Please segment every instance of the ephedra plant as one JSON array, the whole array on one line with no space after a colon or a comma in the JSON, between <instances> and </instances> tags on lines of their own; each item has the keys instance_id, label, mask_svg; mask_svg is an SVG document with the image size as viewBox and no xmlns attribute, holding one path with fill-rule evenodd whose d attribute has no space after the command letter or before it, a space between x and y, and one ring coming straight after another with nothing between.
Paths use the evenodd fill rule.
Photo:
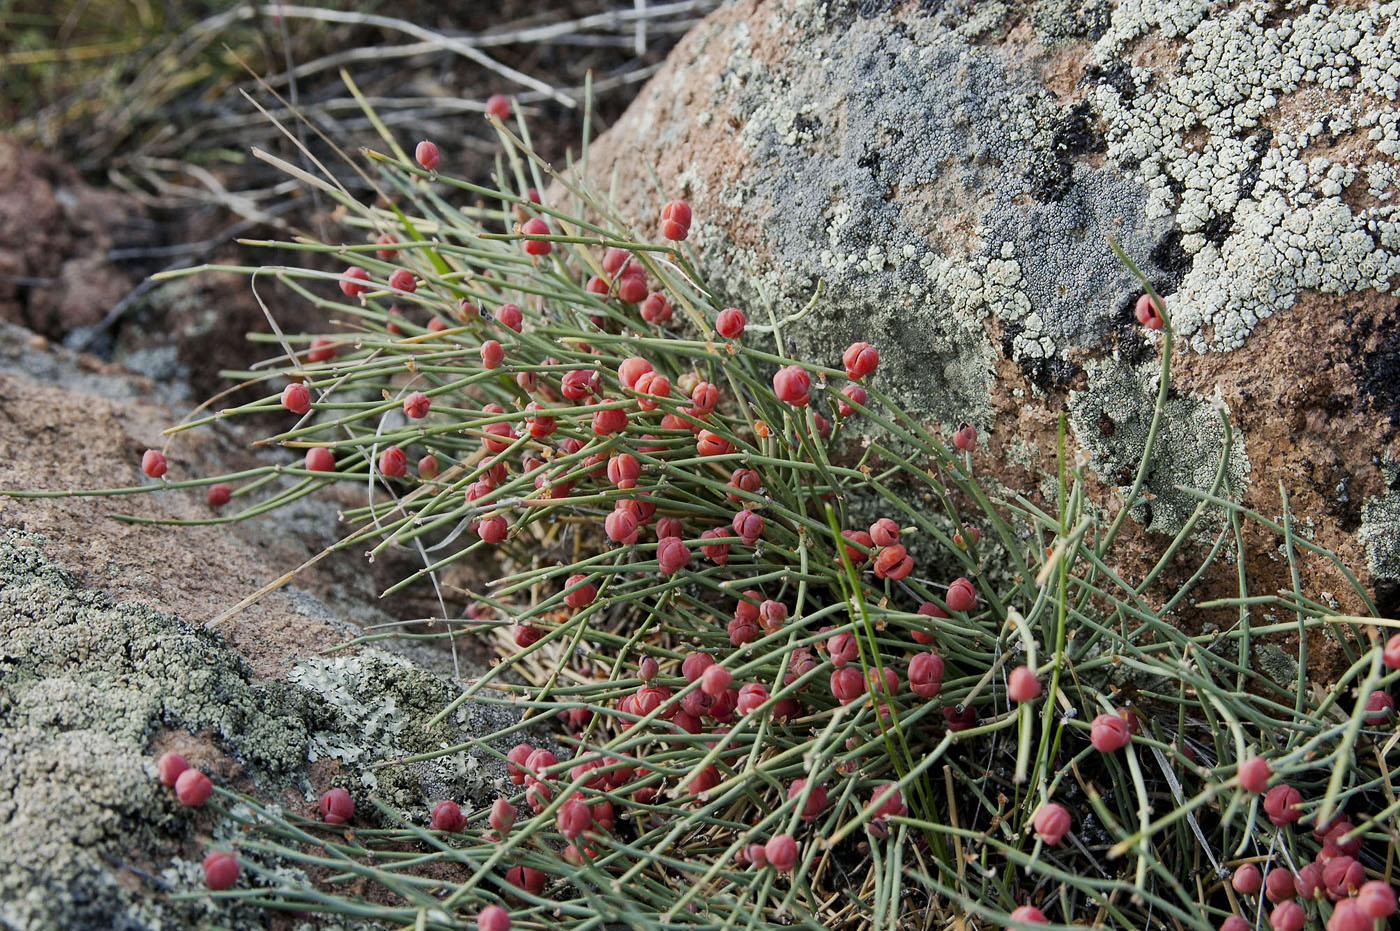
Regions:
<instances>
[{"instance_id":1,"label":"ephedra plant","mask_svg":"<svg viewBox=\"0 0 1400 931\"><path fill-rule=\"evenodd\" d=\"M425 140L410 157L389 134L355 166L380 197L360 203L323 167L317 175L261 155L341 206L340 240L275 243L344 268L246 267L258 293L307 300L327 311L323 333L271 335L274 354L244 375L255 399L231 408L208 406L169 435L231 417L277 411L287 423L271 440L296 460L225 476L172 476L158 451L142 464L160 480L138 490L207 489L215 521L245 520L340 482L367 490L340 549L415 553L423 566L393 587L428 585L461 560L502 568L501 578L415 637L486 641L501 657L433 720L469 700L508 704L524 713L522 725L472 742L485 750L528 722L546 721L568 754L520 743L510 754L507 794L479 811L444 802L403 813L372 797L323 799L326 818L289 816L243 797L244 846L331 874L313 887L215 857L209 893L262 906L422 928L805 927L1369 927L1390 913L1396 794L1390 688L1400 675L1400 641L1384 649L1375 618L1336 616L1308 591L1258 592L1239 568L1237 597L1197 604L1193 589L1208 572L1246 566L1246 524L1280 534L1289 565L1329 560L1372 615L1375 607L1347 568L1292 528L1235 504L1225 444L1215 481L1155 566L1133 578L1119 570L1114 545L1151 465L1151 438L1131 490L1110 518L1091 501L1061 442L1049 508L984 479L976 424L941 435L891 402L872 337L828 358L790 358L783 336L807 308L732 307L698 275L688 204L659 195L654 213L633 225L577 171L556 172L533 153L523 120L508 129L499 105L490 115L503 147L494 187L451 177L450 160ZM1251 644L1301 634L1297 682L1279 683L1253 668ZM1324 690L1308 682L1305 643L1317 631L1339 643L1349 668ZM1137 313L1162 353L1158 422L1167 396L1172 330L1149 286Z\"/></svg>"}]
</instances>

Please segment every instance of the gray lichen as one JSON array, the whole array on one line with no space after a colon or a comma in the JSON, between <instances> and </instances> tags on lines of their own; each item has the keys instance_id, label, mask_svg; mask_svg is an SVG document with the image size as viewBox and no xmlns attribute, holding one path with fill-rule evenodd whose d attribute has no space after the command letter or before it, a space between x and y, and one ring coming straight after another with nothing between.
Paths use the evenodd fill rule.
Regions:
<instances>
[{"instance_id":1,"label":"gray lichen","mask_svg":"<svg viewBox=\"0 0 1400 931\"><path fill-rule=\"evenodd\" d=\"M456 694L447 682L378 651L301 663L292 682L255 683L250 667L216 634L137 603L115 603L103 594L83 590L61 569L47 561L26 534L7 530L0 537L0 822L0 926L20 929L193 927L208 919L200 903L170 903L123 863L173 882L176 889L198 888L199 837L224 831L207 809L182 809L157 782L149 742L160 730L175 728L206 734L235 760L259 791L273 793L294 786L311 797L305 766L319 754L338 756L342 779L352 786L371 786L370 764L463 741L469 734L493 731L514 721L508 710L474 706L430 732L420 725ZM432 798L451 797L479 803L493 794L505 771L485 752L379 770L376 793L396 806L422 812ZM263 927L266 917L254 910L220 907L221 927Z\"/></svg>"},{"instance_id":2,"label":"gray lichen","mask_svg":"<svg viewBox=\"0 0 1400 931\"><path fill-rule=\"evenodd\" d=\"M1382 494L1364 503L1359 537L1365 549L1370 574L1377 579L1400 580L1400 463L1386 462L1384 470L1388 489Z\"/></svg>"}]
</instances>

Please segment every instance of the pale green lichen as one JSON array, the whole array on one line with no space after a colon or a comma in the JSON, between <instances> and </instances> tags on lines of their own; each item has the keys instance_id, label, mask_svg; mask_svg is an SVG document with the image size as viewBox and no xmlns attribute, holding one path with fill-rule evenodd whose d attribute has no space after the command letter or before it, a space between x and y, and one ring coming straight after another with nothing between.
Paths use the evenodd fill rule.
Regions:
<instances>
[{"instance_id":1,"label":"pale green lichen","mask_svg":"<svg viewBox=\"0 0 1400 931\"><path fill-rule=\"evenodd\" d=\"M1382 464L1387 487L1381 495L1370 498L1363 507L1359 537L1365 549L1370 574L1377 579L1400 580L1400 463L1388 461Z\"/></svg>"}]
</instances>

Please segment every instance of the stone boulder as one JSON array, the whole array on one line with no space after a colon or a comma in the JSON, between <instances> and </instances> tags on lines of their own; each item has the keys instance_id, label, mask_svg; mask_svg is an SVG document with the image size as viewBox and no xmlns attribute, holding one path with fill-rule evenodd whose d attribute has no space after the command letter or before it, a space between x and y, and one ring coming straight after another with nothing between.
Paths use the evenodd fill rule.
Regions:
<instances>
[{"instance_id":1,"label":"stone boulder","mask_svg":"<svg viewBox=\"0 0 1400 931\"><path fill-rule=\"evenodd\" d=\"M1116 240L1163 294L1178 337L1171 398L1140 517L1153 534L1178 531L1195 502L1175 486L1208 487L1217 471L1224 433L1217 411L1227 410L1236 435L1226 473L1231 491L1268 516L1280 515L1279 481L1315 536L1379 582L1400 577L1390 538L1397 504L1385 478L1400 449L1400 314L1390 290L1400 264L1395 198L1400 181L1400 3L1350 3L1063 0L893 3L882 0L746 0L720 8L685 38L620 121L592 146L588 172L647 237L656 237L657 177L666 196L689 198L696 215L690 238L707 281L761 323L805 305L820 280L825 292L812 316L786 333L792 351L832 362L848 340L867 339L883 351L880 384L932 424L975 423L990 445L981 465L1022 489L1053 462L1057 416L1068 408L1074 443L1105 491L1131 483L1154 404L1161 338L1136 326L1131 311L1140 289L1110 248ZM1304 581L1312 589L1339 586L1334 572Z\"/></svg>"}]
</instances>

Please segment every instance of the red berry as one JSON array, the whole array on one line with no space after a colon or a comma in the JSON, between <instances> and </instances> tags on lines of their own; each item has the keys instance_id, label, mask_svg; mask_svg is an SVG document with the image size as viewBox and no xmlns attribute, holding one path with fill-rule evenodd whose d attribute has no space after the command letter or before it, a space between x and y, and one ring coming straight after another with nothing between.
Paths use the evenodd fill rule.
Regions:
<instances>
[{"instance_id":1,"label":"red berry","mask_svg":"<svg viewBox=\"0 0 1400 931\"><path fill-rule=\"evenodd\" d=\"M873 790L871 800L871 819L877 821L893 816L903 816L906 812L906 807L898 787L892 783L886 783Z\"/></svg>"},{"instance_id":2,"label":"red berry","mask_svg":"<svg viewBox=\"0 0 1400 931\"><path fill-rule=\"evenodd\" d=\"M1374 691L1369 694L1365 706L1367 712L1362 719L1367 725L1376 726L1384 724L1393 714L1395 706L1394 701L1388 693L1383 691Z\"/></svg>"},{"instance_id":3,"label":"red berry","mask_svg":"<svg viewBox=\"0 0 1400 931\"><path fill-rule=\"evenodd\" d=\"M1269 790L1264 799L1264 809L1272 824L1279 826L1298 821L1303 814L1296 806L1302 803L1301 793L1296 789L1286 784L1280 784Z\"/></svg>"},{"instance_id":4,"label":"red berry","mask_svg":"<svg viewBox=\"0 0 1400 931\"><path fill-rule=\"evenodd\" d=\"M913 559L902 544L883 547L877 555L873 567L873 572L877 578L888 578L894 580L904 579L913 569Z\"/></svg>"},{"instance_id":5,"label":"red berry","mask_svg":"<svg viewBox=\"0 0 1400 931\"><path fill-rule=\"evenodd\" d=\"M781 602L769 599L762 602L759 607L759 621L764 630L773 634L782 628L788 617L788 608Z\"/></svg>"},{"instance_id":6,"label":"red berry","mask_svg":"<svg viewBox=\"0 0 1400 931\"><path fill-rule=\"evenodd\" d=\"M334 471L335 465L334 455L331 450L325 447L314 447L307 450L303 466L309 471L318 471L323 472Z\"/></svg>"},{"instance_id":7,"label":"red berry","mask_svg":"<svg viewBox=\"0 0 1400 931\"><path fill-rule=\"evenodd\" d=\"M840 632L828 638L825 644L830 660L835 668L840 668L859 657L859 646L854 636L848 632ZM914 666L911 662L911 671Z\"/></svg>"},{"instance_id":8,"label":"red berry","mask_svg":"<svg viewBox=\"0 0 1400 931\"><path fill-rule=\"evenodd\" d=\"M319 803L319 809L322 819L330 824L341 824L347 822L353 815L355 807L353 797L346 789L339 787L333 787L321 795Z\"/></svg>"},{"instance_id":9,"label":"red berry","mask_svg":"<svg viewBox=\"0 0 1400 931\"><path fill-rule=\"evenodd\" d=\"M503 837L512 827L516 817L516 809L506 798L496 798L492 805L489 817L489 822L493 830L497 833L498 837ZM523 782L523 772L521 772L521 782Z\"/></svg>"},{"instance_id":10,"label":"red berry","mask_svg":"<svg viewBox=\"0 0 1400 931\"><path fill-rule=\"evenodd\" d=\"M716 324L716 330L723 337L729 339L735 339L743 334L746 324L746 314L737 308L730 307L721 311L717 317Z\"/></svg>"},{"instance_id":11,"label":"red berry","mask_svg":"<svg viewBox=\"0 0 1400 931\"><path fill-rule=\"evenodd\" d=\"M1025 905L1017 908L1010 913L1011 929L1019 928L1029 924L1047 924L1048 920L1042 911L1034 906Z\"/></svg>"},{"instance_id":12,"label":"red berry","mask_svg":"<svg viewBox=\"0 0 1400 931\"><path fill-rule=\"evenodd\" d=\"M673 314L673 309L661 292L653 292L641 302L640 313L643 319L650 323L659 325L671 321Z\"/></svg>"},{"instance_id":13,"label":"red berry","mask_svg":"<svg viewBox=\"0 0 1400 931\"><path fill-rule=\"evenodd\" d=\"M219 483L208 487L206 497L207 502L210 507L220 508L228 504L231 499L231 489L227 484Z\"/></svg>"},{"instance_id":14,"label":"red berry","mask_svg":"<svg viewBox=\"0 0 1400 931\"><path fill-rule=\"evenodd\" d=\"M419 419L423 418L428 414L431 404L431 400L425 393L414 391L404 399L402 407L404 413L408 418Z\"/></svg>"},{"instance_id":15,"label":"red berry","mask_svg":"<svg viewBox=\"0 0 1400 931\"><path fill-rule=\"evenodd\" d=\"M379 470L385 477L401 477L406 474L407 464L407 456L399 446L391 445L382 452L379 458Z\"/></svg>"},{"instance_id":16,"label":"red berry","mask_svg":"<svg viewBox=\"0 0 1400 931\"><path fill-rule=\"evenodd\" d=\"M689 396L692 403L689 413L696 417L704 417L713 411L718 403L719 395L717 387L711 383L702 381L696 384L692 389Z\"/></svg>"},{"instance_id":17,"label":"red berry","mask_svg":"<svg viewBox=\"0 0 1400 931\"><path fill-rule=\"evenodd\" d=\"M687 238L692 217L690 207L686 201L671 201L664 205L661 214L661 231L664 238L674 241L682 241Z\"/></svg>"},{"instance_id":18,"label":"red berry","mask_svg":"<svg viewBox=\"0 0 1400 931\"><path fill-rule=\"evenodd\" d=\"M1150 329L1161 329L1164 323L1159 304L1155 301L1150 294L1142 294L1136 303L1134 311L1135 317L1139 323Z\"/></svg>"},{"instance_id":19,"label":"red berry","mask_svg":"<svg viewBox=\"0 0 1400 931\"><path fill-rule=\"evenodd\" d=\"M153 478L159 478L167 472L168 465L166 457L160 452L149 448L143 454L141 461L141 468L144 474Z\"/></svg>"},{"instance_id":20,"label":"red berry","mask_svg":"<svg viewBox=\"0 0 1400 931\"><path fill-rule=\"evenodd\" d=\"M1388 639L1383 650L1383 662L1386 667L1392 669L1400 669L1400 633L1396 633Z\"/></svg>"},{"instance_id":21,"label":"red berry","mask_svg":"<svg viewBox=\"0 0 1400 931\"><path fill-rule=\"evenodd\" d=\"M964 421L959 427L953 435L953 444L957 450L969 451L975 448L977 437L977 429Z\"/></svg>"},{"instance_id":22,"label":"red berry","mask_svg":"<svg viewBox=\"0 0 1400 931\"><path fill-rule=\"evenodd\" d=\"M449 800L440 800L433 805L430 816L430 826L432 830L448 832L459 832L467 825L467 819L456 802Z\"/></svg>"},{"instance_id":23,"label":"red berry","mask_svg":"<svg viewBox=\"0 0 1400 931\"><path fill-rule=\"evenodd\" d=\"M333 341L324 337L315 337L310 342L306 357L308 362L317 363L331 360L336 356L337 350Z\"/></svg>"},{"instance_id":24,"label":"red berry","mask_svg":"<svg viewBox=\"0 0 1400 931\"><path fill-rule=\"evenodd\" d=\"M633 389L642 376L654 370L652 364L643 357L635 356L624 359L617 367L619 381L626 389Z\"/></svg>"},{"instance_id":25,"label":"red berry","mask_svg":"<svg viewBox=\"0 0 1400 931\"><path fill-rule=\"evenodd\" d=\"M765 686L760 683L748 683L740 687L735 707L740 714L750 714L757 710L769 700L769 695Z\"/></svg>"},{"instance_id":26,"label":"red berry","mask_svg":"<svg viewBox=\"0 0 1400 931\"><path fill-rule=\"evenodd\" d=\"M1374 925L1374 920L1363 912L1355 900L1347 899L1337 903L1327 923L1327 931L1373 931Z\"/></svg>"},{"instance_id":27,"label":"red berry","mask_svg":"<svg viewBox=\"0 0 1400 931\"><path fill-rule=\"evenodd\" d=\"M731 521L731 527L743 544L751 546L761 537L764 527L764 518L750 510L745 509L738 512Z\"/></svg>"},{"instance_id":28,"label":"red berry","mask_svg":"<svg viewBox=\"0 0 1400 931\"><path fill-rule=\"evenodd\" d=\"M628 423L628 416L625 410L618 408L609 408L594 412L592 419L592 429L595 434L605 436L623 432L626 428ZM607 399L603 399L602 403L612 403Z\"/></svg>"},{"instance_id":29,"label":"red berry","mask_svg":"<svg viewBox=\"0 0 1400 931\"><path fill-rule=\"evenodd\" d=\"M798 848L795 839L785 833L773 837L764 846L766 861L779 872L789 872L795 867L798 857Z\"/></svg>"},{"instance_id":30,"label":"red berry","mask_svg":"<svg viewBox=\"0 0 1400 931\"><path fill-rule=\"evenodd\" d=\"M1131 737L1127 723L1118 714L1104 713L1095 717L1091 724L1090 739L1095 749L1103 753L1112 753L1127 745L1130 741Z\"/></svg>"},{"instance_id":31,"label":"red berry","mask_svg":"<svg viewBox=\"0 0 1400 931\"><path fill-rule=\"evenodd\" d=\"M382 245L392 244L398 242L397 238L388 232L380 234L376 242ZM390 248L376 250L376 254L381 258L388 259L396 255L398 250ZM397 308L391 308L390 313L396 312Z\"/></svg>"},{"instance_id":32,"label":"red berry","mask_svg":"<svg viewBox=\"0 0 1400 931\"><path fill-rule=\"evenodd\" d=\"M832 694L842 704L848 704L860 698L865 692L865 680L859 669L849 664L835 670L831 675L829 684Z\"/></svg>"},{"instance_id":33,"label":"red berry","mask_svg":"<svg viewBox=\"0 0 1400 931\"><path fill-rule=\"evenodd\" d=\"M236 884L240 871L240 864L235 855L228 852L213 850L206 854L202 862L205 884L208 889L215 891L223 891L231 888Z\"/></svg>"},{"instance_id":34,"label":"red berry","mask_svg":"<svg viewBox=\"0 0 1400 931\"><path fill-rule=\"evenodd\" d=\"M805 406L809 403L810 377L803 367L794 364L779 369L772 379L773 390L780 400L798 407Z\"/></svg>"},{"instance_id":35,"label":"red berry","mask_svg":"<svg viewBox=\"0 0 1400 931\"><path fill-rule=\"evenodd\" d=\"M877 368L879 359L878 351L867 343L857 341L847 348L842 357L847 376L852 379L861 378L874 372Z\"/></svg>"},{"instance_id":36,"label":"red berry","mask_svg":"<svg viewBox=\"0 0 1400 931\"><path fill-rule=\"evenodd\" d=\"M488 97L485 107L485 112L490 116L492 116L502 121L506 120L510 114L510 103L507 97L502 94L493 94Z\"/></svg>"},{"instance_id":37,"label":"red berry","mask_svg":"<svg viewBox=\"0 0 1400 931\"><path fill-rule=\"evenodd\" d=\"M838 413L845 418L850 416L857 411L849 402L865 406L868 400L868 393L862 385L852 383L842 388L840 393L842 397L837 402Z\"/></svg>"},{"instance_id":38,"label":"red berry","mask_svg":"<svg viewBox=\"0 0 1400 931\"><path fill-rule=\"evenodd\" d=\"M186 769L180 773L175 782L174 787L177 799L180 804L187 807L195 807L203 804L209 797L212 792L212 781L200 771L191 767Z\"/></svg>"},{"instance_id":39,"label":"red berry","mask_svg":"<svg viewBox=\"0 0 1400 931\"><path fill-rule=\"evenodd\" d=\"M507 871L506 878L509 883L533 895L537 895L543 891L546 881L546 876L542 871L527 867L517 866L511 868Z\"/></svg>"},{"instance_id":40,"label":"red berry","mask_svg":"<svg viewBox=\"0 0 1400 931\"><path fill-rule=\"evenodd\" d=\"M620 489L626 490L635 487L641 472L641 466L639 461L629 453L621 453L613 456L608 460L607 473L609 479Z\"/></svg>"},{"instance_id":41,"label":"red berry","mask_svg":"<svg viewBox=\"0 0 1400 931\"><path fill-rule=\"evenodd\" d=\"M750 495L757 494L761 487L762 481L758 473L753 470L745 468L739 468L732 472L727 484L737 491L726 493L730 499L736 501L744 500L744 496L735 492L742 492Z\"/></svg>"},{"instance_id":42,"label":"red berry","mask_svg":"<svg viewBox=\"0 0 1400 931\"><path fill-rule=\"evenodd\" d=\"M284 389L280 398L280 402L284 408L298 415L305 415L310 409L311 400L309 389L303 384L294 382L288 384Z\"/></svg>"},{"instance_id":43,"label":"red berry","mask_svg":"<svg viewBox=\"0 0 1400 931\"><path fill-rule=\"evenodd\" d=\"M399 268L392 272L388 280L389 286L400 291L411 293L416 292L416 280L412 272L403 268Z\"/></svg>"},{"instance_id":44,"label":"red berry","mask_svg":"<svg viewBox=\"0 0 1400 931\"><path fill-rule=\"evenodd\" d=\"M735 616L727 623L727 633L732 646L739 646L757 639L759 632L758 626L753 619Z\"/></svg>"},{"instance_id":45,"label":"red berry","mask_svg":"<svg viewBox=\"0 0 1400 931\"><path fill-rule=\"evenodd\" d=\"M521 233L527 238L524 243L524 251L528 254L534 256L541 256L548 255L552 250L552 244L548 241L528 238L529 237L547 236L551 234L549 226L543 219L536 217L528 220L521 226Z\"/></svg>"},{"instance_id":46,"label":"red berry","mask_svg":"<svg viewBox=\"0 0 1400 931\"><path fill-rule=\"evenodd\" d=\"M667 537L682 537L684 534L683 525L678 518L670 517L663 517L656 522L655 531L658 540Z\"/></svg>"},{"instance_id":47,"label":"red berry","mask_svg":"<svg viewBox=\"0 0 1400 931\"><path fill-rule=\"evenodd\" d=\"M1072 823L1072 818L1067 809L1055 802L1048 802L1040 805L1033 814L1032 825L1037 835L1047 844L1053 846L1058 844L1068 832Z\"/></svg>"},{"instance_id":48,"label":"red berry","mask_svg":"<svg viewBox=\"0 0 1400 931\"><path fill-rule=\"evenodd\" d=\"M477 925L478 931L511 931L511 921L508 913L502 907L495 905L488 905L478 914Z\"/></svg>"},{"instance_id":49,"label":"red berry","mask_svg":"<svg viewBox=\"0 0 1400 931\"><path fill-rule=\"evenodd\" d=\"M865 550L849 545L844 545L847 557L853 565L861 565L869 559L870 555L866 550L873 549L874 544L868 532L861 530L844 530L840 532L843 538L866 548Z\"/></svg>"},{"instance_id":50,"label":"red berry","mask_svg":"<svg viewBox=\"0 0 1400 931\"><path fill-rule=\"evenodd\" d=\"M595 370L577 369L566 373L561 382L561 392L568 400L579 401L587 399L591 395L598 394L600 383L600 376Z\"/></svg>"},{"instance_id":51,"label":"red berry","mask_svg":"<svg viewBox=\"0 0 1400 931\"><path fill-rule=\"evenodd\" d=\"M1032 670L1025 666L1018 666L1009 674L1007 695L1011 701L1020 702L1030 701L1040 696L1042 689L1041 682Z\"/></svg>"},{"instance_id":52,"label":"red berry","mask_svg":"<svg viewBox=\"0 0 1400 931\"><path fill-rule=\"evenodd\" d=\"M716 698L728 690L733 678L731 673L717 663L706 668L700 679L701 691L712 698Z\"/></svg>"},{"instance_id":53,"label":"red berry","mask_svg":"<svg viewBox=\"0 0 1400 931\"><path fill-rule=\"evenodd\" d=\"M657 406L656 398L667 398L670 394L670 383L666 376L653 372L648 372L639 377L635 385L635 390L639 396L639 405L644 412L654 410Z\"/></svg>"},{"instance_id":54,"label":"red berry","mask_svg":"<svg viewBox=\"0 0 1400 931\"><path fill-rule=\"evenodd\" d=\"M626 303L635 304L640 303L646 299L649 291L647 281L644 274L624 274L618 281L618 298Z\"/></svg>"},{"instance_id":55,"label":"red berry","mask_svg":"<svg viewBox=\"0 0 1400 931\"><path fill-rule=\"evenodd\" d=\"M945 669L943 659L933 652L921 652L912 657L908 665L907 674L911 690L920 697L927 699L934 697L940 691Z\"/></svg>"},{"instance_id":56,"label":"red berry","mask_svg":"<svg viewBox=\"0 0 1400 931\"><path fill-rule=\"evenodd\" d=\"M602 263L603 270L607 275L614 276L629 262L631 255L627 250L619 247L610 247L606 250Z\"/></svg>"},{"instance_id":57,"label":"red berry","mask_svg":"<svg viewBox=\"0 0 1400 931\"><path fill-rule=\"evenodd\" d=\"M900 534L900 528L894 520L889 518L881 518L870 525L869 532L873 545L880 547L891 546L898 542Z\"/></svg>"},{"instance_id":58,"label":"red berry","mask_svg":"<svg viewBox=\"0 0 1400 931\"><path fill-rule=\"evenodd\" d=\"M556 825L558 829L566 838L573 839L587 829L592 822L590 807L584 802L578 799L571 799L564 802L556 814Z\"/></svg>"},{"instance_id":59,"label":"red berry","mask_svg":"<svg viewBox=\"0 0 1400 931\"><path fill-rule=\"evenodd\" d=\"M619 509L609 513L605 521L605 530L609 538L616 542L629 545L636 542L638 535L638 522L635 515L631 511Z\"/></svg>"},{"instance_id":60,"label":"red berry","mask_svg":"<svg viewBox=\"0 0 1400 931\"><path fill-rule=\"evenodd\" d=\"M438 146L431 141L423 140L418 143L415 148L415 159L422 168L431 171L436 168L440 160L440 154Z\"/></svg>"},{"instance_id":61,"label":"red berry","mask_svg":"<svg viewBox=\"0 0 1400 931\"><path fill-rule=\"evenodd\" d=\"M1309 863L1299 868L1298 872L1295 878L1295 886L1298 896L1307 900L1313 900L1319 898L1325 891L1323 883L1322 866L1316 863Z\"/></svg>"},{"instance_id":62,"label":"red berry","mask_svg":"<svg viewBox=\"0 0 1400 931\"><path fill-rule=\"evenodd\" d=\"M520 308L514 304L502 304L495 312L495 318L498 323L516 332L521 332L523 325L523 314Z\"/></svg>"},{"instance_id":63,"label":"red berry","mask_svg":"<svg viewBox=\"0 0 1400 931\"><path fill-rule=\"evenodd\" d=\"M1361 886L1356 896L1357 907L1363 914L1373 919L1384 919L1397 912L1397 898L1393 889L1383 881L1370 881Z\"/></svg>"},{"instance_id":64,"label":"red berry","mask_svg":"<svg viewBox=\"0 0 1400 931\"><path fill-rule=\"evenodd\" d=\"M1331 858L1323 867L1322 878L1325 890L1334 901L1349 897L1357 892L1366 881L1364 866L1351 856L1342 855Z\"/></svg>"},{"instance_id":65,"label":"red berry","mask_svg":"<svg viewBox=\"0 0 1400 931\"><path fill-rule=\"evenodd\" d=\"M923 602L916 611L918 615L934 618L949 618L947 612L933 602ZM915 628L911 630L911 637L916 643L925 644L933 643L935 639L932 633Z\"/></svg>"},{"instance_id":66,"label":"red berry","mask_svg":"<svg viewBox=\"0 0 1400 931\"><path fill-rule=\"evenodd\" d=\"M356 297L368 293L369 289L368 285L363 283L370 281L370 276L367 270L359 266L351 266L342 274L340 285L342 292L349 297Z\"/></svg>"},{"instance_id":67,"label":"red berry","mask_svg":"<svg viewBox=\"0 0 1400 931\"><path fill-rule=\"evenodd\" d=\"M960 577L950 584L945 597L945 602L949 610L963 612L971 611L976 605L976 595L974 587L968 579Z\"/></svg>"},{"instance_id":68,"label":"red berry","mask_svg":"<svg viewBox=\"0 0 1400 931\"><path fill-rule=\"evenodd\" d=\"M1271 768L1267 761L1259 756L1255 755L1246 759L1239 765L1237 773L1240 786L1246 791L1262 794L1267 790L1267 786L1271 773Z\"/></svg>"},{"instance_id":69,"label":"red berry","mask_svg":"<svg viewBox=\"0 0 1400 931\"><path fill-rule=\"evenodd\" d=\"M190 768L190 764L181 754L172 751L164 753L157 761L158 777L161 784L167 787L173 787L181 773Z\"/></svg>"},{"instance_id":70,"label":"red berry","mask_svg":"<svg viewBox=\"0 0 1400 931\"><path fill-rule=\"evenodd\" d=\"M495 369L501 364L505 356L505 351L501 344L493 339L487 339L481 344L480 351L483 366L488 369Z\"/></svg>"},{"instance_id":71,"label":"red berry","mask_svg":"<svg viewBox=\"0 0 1400 931\"><path fill-rule=\"evenodd\" d=\"M1231 915L1226 917L1219 926L1218 931L1250 931L1251 925L1242 917L1238 915Z\"/></svg>"},{"instance_id":72,"label":"red berry","mask_svg":"<svg viewBox=\"0 0 1400 931\"><path fill-rule=\"evenodd\" d=\"M580 574L575 574L568 577L566 581L566 588L573 589L565 597L564 601L568 607L576 609L585 607L593 602L597 595L597 587L591 583L586 583L587 576Z\"/></svg>"},{"instance_id":73,"label":"red berry","mask_svg":"<svg viewBox=\"0 0 1400 931\"><path fill-rule=\"evenodd\" d=\"M800 818L805 821L811 821L816 819L826 807L828 799L828 793L824 786L816 783L809 793ZM800 778L793 781L786 796L790 800L799 798L805 789L808 779Z\"/></svg>"},{"instance_id":74,"label":"red berry","mask_svg":"<svg viewBox=\"0 0 1400 931\"><path fill-rule=\"evenodd\" d=\"M732 452L734 448L726 439L707 429L701 429L697 435L696 440L697 454L701 456L713 456L726 455Z\"/></svg>"},{"instance_id":75,"label":"red berry","mask_svg":"<svg viewBox=\"0 0 1400 931\"><path fill-rule=\"evenodd\" d=\"M1302 931L1306 920L1306 915L1302 907L1296 902L1291 900L1280 903L1270 914L1269 919L1271 928L1275 931Z\"/></svg>"},{"instance_id":76,"label":"red berry","mask_svg":"<svg viewBox=\"0 0 1400 931\"><path fill-rule=\"evenodd\" d=\"M505 540L508 534L508 524L504 517L497 515L481 520L478 525L477 532L480 539L489 544L498 544Z\"/></svg>"},{"instance_id":77,"label":"red berry","mask_svg":"<svg viewBox=\"0 0 1400 931\"><path fill-rule=\"evenodd\" d=\"M691 558L691 552L678 537L666 537L659 541L657 551L657 557L660 571L667 575L673 574L685 566Z\"/></svg>"},{"instance_id":78,"label":"red berry","mask_svg":"<svg viewBox=\"0 0 1400 931\"><path fill-rule=\"evenodd\" d=\"M1252 895L1259 892L1263 884L1262 876L1257 865L1253 863L1245 863L1236 868L1232 876L1231 884L1235 891L1248 895Z\"/></svg>"},{"instance_id":79,"label":"red berry","mask_svg":"<svg viewBox=\"0 0 1400 931\"><path fill-rule=\"evenodd\" d=\"M433 332L440 332L449 328L448 323L439 317L434 317L427 323L427 329Z\"/></svg>"}]
</instances>

